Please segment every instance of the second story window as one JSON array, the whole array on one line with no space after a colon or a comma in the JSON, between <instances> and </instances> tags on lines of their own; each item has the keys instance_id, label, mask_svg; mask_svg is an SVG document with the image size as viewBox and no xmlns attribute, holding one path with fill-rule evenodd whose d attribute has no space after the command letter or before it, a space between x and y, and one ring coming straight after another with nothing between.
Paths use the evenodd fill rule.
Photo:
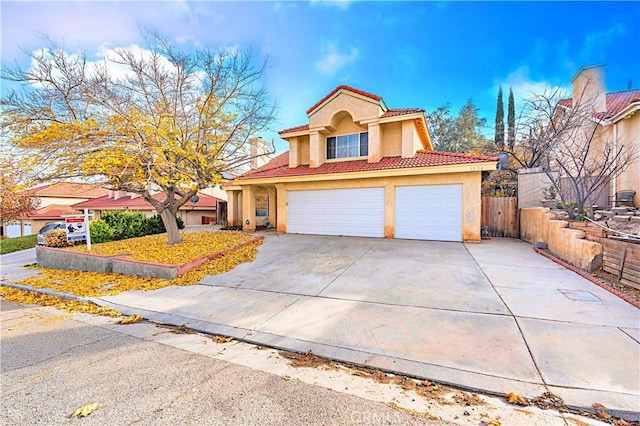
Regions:
<instances>
[{"instance_id":1,"label":"second story window","mask_svg":"<svg viewBox=\"0 0 640 426\"><path fill-rule=\"evenodd\" d=\"M365 133L360 133L330 137L327 138L327 159L333 159L366 156L368 155L368 133L364 132Z\"/></svg>"}]
</instances>

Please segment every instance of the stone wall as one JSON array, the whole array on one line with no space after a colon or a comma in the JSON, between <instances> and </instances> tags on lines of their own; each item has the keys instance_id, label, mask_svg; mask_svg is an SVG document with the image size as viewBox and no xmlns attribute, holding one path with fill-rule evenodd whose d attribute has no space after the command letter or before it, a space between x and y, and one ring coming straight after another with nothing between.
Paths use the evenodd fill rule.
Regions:
<instances>
[{"instance_id":1,"label":"stone wall","mask_svg":"<svg viewBox=\"0 0 640 426\"><path fill-rule=\"evenodd\" d=\"M556 215L547 208L539 207L521 209L520 220L520 238L533 244L540 243L546 243L550 252L579 268L588 271L595 271L602 263L602 256L603 252L602 245L596 242L584 240L585 233L580 230L568 228L568 222L564 220L557 220Z\"/></svg>"}]
</instances>

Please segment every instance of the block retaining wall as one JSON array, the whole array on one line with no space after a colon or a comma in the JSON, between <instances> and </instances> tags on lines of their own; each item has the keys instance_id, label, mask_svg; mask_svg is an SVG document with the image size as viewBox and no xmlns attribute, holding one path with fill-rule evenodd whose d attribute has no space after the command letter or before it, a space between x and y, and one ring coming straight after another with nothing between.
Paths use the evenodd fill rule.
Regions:
<instances>
[{"instance_id":1,"label":"block retaining wall","mask_svg":"<svg viewBox=\"0 0 640 426\"><path fill-rule=\"evenodd\" d=\"M221 257L231 252L264 239L264 236L258 236L228 249L212 253L181 265L174 265L142 261L129 258L129 254L125 255L109 256L75 252L63 249L46 247L37 247L36 254L38 265L56 269L68 269L93 272L112 272L125 275L173 279L201 265L207 261Z\"/></svg>"},{"instance_id":2,"label":"block retaining wall","mask_svg":"<svg viewBox=\"0 0 640 426\"><path fill-rule=\"evenodd\" d=\"M557 220L555 215L547 207L521 208L520 221L520 238L532 244L541 243L546 243L550 252L581 269L591 272L601 267L603 256L603 247L598 242L585 240L585 232L581 230L568 228L568 222L564 220Z\"/></svg>"}]
</instances>

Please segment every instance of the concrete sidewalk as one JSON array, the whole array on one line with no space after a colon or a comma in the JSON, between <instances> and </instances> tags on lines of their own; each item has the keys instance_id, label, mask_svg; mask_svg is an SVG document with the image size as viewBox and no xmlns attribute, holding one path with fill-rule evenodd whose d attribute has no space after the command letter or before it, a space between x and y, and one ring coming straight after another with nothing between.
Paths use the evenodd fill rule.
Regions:
<instances>
[{"instance_id":1,"label":"concrete sidewalk","mask_svg":"<svg viewBox=\"0 0 640 426\"><path fill-rule=\"evenodd\" d=\"M95 299L96 303L107 304L126 313L138 313L155 322L186 326L207 333L227 335L241 340L300 352L311 350L316 355L494 393L516 392L530 398L550 391L562 397L568 406L590 409L596 401L626 419L640 419L640 311L614 295L534 252L529 244L517 240L495 239L477 244L292 235L268 235L254 262L242 265L225 274L209 277L193 287L173 287L147 292L134 291Z\"/></svg>"}]
</instances>

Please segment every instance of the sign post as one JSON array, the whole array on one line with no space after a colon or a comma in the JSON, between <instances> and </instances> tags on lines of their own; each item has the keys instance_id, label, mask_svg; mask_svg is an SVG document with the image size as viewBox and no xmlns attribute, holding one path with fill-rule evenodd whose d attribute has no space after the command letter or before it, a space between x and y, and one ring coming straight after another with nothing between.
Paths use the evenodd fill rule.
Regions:
<instances>
[{"instance_id":1,"label":"sign post","mask_svg":"<svg viewBox=\"0 0 640 426\"><path fill-rule=\"evenodd\" d=\"M88 209L84 208L84 219L86 226L86 236L87 250L91 252L91 238L90 234L89 217Z\"/></svg>"}]
</instances>

